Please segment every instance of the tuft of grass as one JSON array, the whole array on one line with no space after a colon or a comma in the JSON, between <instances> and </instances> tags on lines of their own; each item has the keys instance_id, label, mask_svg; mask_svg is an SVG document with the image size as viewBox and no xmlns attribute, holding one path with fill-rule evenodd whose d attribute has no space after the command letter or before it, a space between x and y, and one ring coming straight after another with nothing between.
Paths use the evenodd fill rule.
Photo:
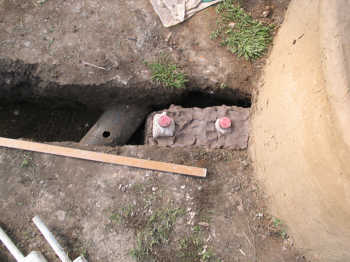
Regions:
<instances>
[{"instance_id":1,"label":"tuft of grass","mask_svg":"<svg viewBox=\"0 0 350 262\"><path fill-rule=\"evenodd\" d=\"M110 216L110 220L115 223L120 225L128 223L136 214L137 213L137 209L136 205L130 204L129 205L122 207L118 212L114 213Z\"/></svg>"},{"instance_id":2,"label":"tuft of grass","mask_svg":"<svg viewBox=\"0 0 350 262\"><path fill-rule=\"evenodd\" d=\"M228 50L239 56L243 56L248 60L253 60L261 57L266 51L272 40L272 33L274 25L263 24L262 22L254 19L248 14L244 10L241 6L238 0L225 0L217 6L217 13L219 16L217 22L217 28L211 35L211 39L221 39L221 45L227 47Z\"/></svg>"},{"instance_id":3,"label":"tuft of grass","mask_svg":"<svg viewBox=\"0 0 350 262\"><path fill-rule=\"evenodd\" d=\"M42 6L43 5L49 0L38 0L36 3Z\"/></svg>"},{"instance_id":4,"label":"tuft of grass","mask_svg":"<svg viewBox=\"0 0 350 262\"><path fill-rule=\"evenodd\" d=\"M200 231L201 230L196 227L193 228L193 233L180 240L179 241L179 252L178 250L179 257L179 261L184 262L191 262L195 261L202 262L216 262L220 261L217 257L207 245L206 246L200 235Z\"/></svg>"},{"instance_id":5,"label":"tuft of grass","mask_svg":"<svg viewBox=\"0 0 350 262\"><path fill-rule=\"evenodd\" d=\"M32 157L26 154L24 154L24 157L20 165L21 168L25 168L31 165L32 161Z\"/></svg>"},{"instance_id":6,"label":"tuft of grass","mask_svg":"<svg viewBox=\"0 0 350 262\"><path fill-rule=\"evenodd\" d=\"M185 83L188 82L186 75L181 71L177 65L172 62L170 58L166 55L162 54L155 62L146 62L146 64L151 71L152 77L152 81L153 81L167 88L185 88Z\"/></svg>"},{"instance_id":7,"label":"tuft of grass","mask_svg":"<svg viewBox=\"0 0 350 262\"><path fill-rule=\"evenodd\" d=\"M273 219L272 217L272 225L273 225L272 229L272 233L279 235L284 239L288 239L289 236L288 235L286 231L287 226L278 218L274 217Z\"/></svg>"},{"instance_id":8,"label":"tuft of grass","mask_svg":"<svg viewBox=\"0 0 350 262\"><path fill-rule=\"evenodd\" d=\"M137 234L137 238L135 247L129 253L134 257L136 261L145 261L150 258L155 254L157 249L161 248L169 243L170 236L173 230L173 228L178 217L182 216L186 213L183 209L177 208L166 208L157 210L148 218L146 224L142 230Z\"/></svg>"}]
</instances>

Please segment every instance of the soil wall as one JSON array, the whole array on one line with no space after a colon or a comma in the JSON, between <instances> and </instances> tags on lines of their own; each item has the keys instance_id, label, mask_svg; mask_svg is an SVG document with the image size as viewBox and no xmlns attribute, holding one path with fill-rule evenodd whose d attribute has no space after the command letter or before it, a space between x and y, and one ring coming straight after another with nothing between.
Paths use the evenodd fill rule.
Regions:
<instances>
[{"instance_id":1,"label":"soil wall","mask_svg":"<svg viewBox=\"0 0 350 262\"><path fill-rule=\"evenodd\" d=\"M346 79L346 64L335 60L345 56L334 55L340 46L344 54L349 54L349 45L344 36L349 19L342 10L349 10L350 1L294 0L290 4L285 21L275 39L274 46L261 81L261 85L255 106L252 125L251 153L254 160L256 173L263 182L269 196L272 213L288 225L289 232L294 238L298 247L305 251L311 261L347 261L350 257L350 151L344 135L348 130L343 117L350 106L345 100L349 83ZM336 25L342 25L340 32L333 31ZM339 81L335 81L335 74L329 71L337 72ZM325 18L329 26L325 26ZM328 41L324 41L328 33Z\"/></svg>"}]
</instances>

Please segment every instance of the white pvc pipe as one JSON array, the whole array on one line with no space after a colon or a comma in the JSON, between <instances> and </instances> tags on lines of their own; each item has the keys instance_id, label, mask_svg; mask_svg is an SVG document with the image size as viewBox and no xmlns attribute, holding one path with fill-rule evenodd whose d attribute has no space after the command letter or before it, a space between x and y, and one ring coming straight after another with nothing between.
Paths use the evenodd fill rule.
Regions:
<instances>
[{"instance_id":1,"label":"white pvc pipe","mask_svg":"<svg viewBox=\"0 0 350 262\"><path fill-rule=\"evenodd\" d=\"M25 257L25 259L20 262L47 262L47 261L40 252L34 251L32 251L29 255Z\"/></svg>"},{"instance_id":2,"label":"white pvc pipe","mask_svg":"<svg viewBox=\"0 0 350 262\"><path fill-rule=\"evenodd\" d=\"M3 230L0 226L0 239L9 251L13 256L19 262L24 260L24 256L20 251L15 245L12 241Z\"/></svg>"},{"instance_id":3,"label":"white pvc pipe","mask_svg":"<svg viewBox=\"0 0 350 262\"><path fill-rule=\"evenodd\" d=\"M80 256L73 261L74 262L89 262L82 256Z\"/></svg>"},{"instance_id":4,"label":"white pvc pipe","mask_svg":"<svg viewBox=\"0 0 350 262\"><path fill-rule=\"evenodd\" d=\"M47 241L53 249L56 254L60 259L63 262L72 262L67 255L65 251L57 241L53 235L46 226L40 218L39 216L35 216L33 219L34 224L36 225Z\"/></svg>"}]
</instances>

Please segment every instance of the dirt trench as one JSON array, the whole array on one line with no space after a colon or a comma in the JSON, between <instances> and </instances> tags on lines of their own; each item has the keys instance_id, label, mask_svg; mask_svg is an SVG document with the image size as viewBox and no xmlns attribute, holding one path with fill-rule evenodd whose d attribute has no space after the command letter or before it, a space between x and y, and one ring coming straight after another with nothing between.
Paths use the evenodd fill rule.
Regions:
<instances>
[{"instance_id":1,"label":"dirt trench","mask_svg":"<svg viewBox=\"0 0 350 262\"><path fill-rule=\"evenodd\" d=\"M154 112L176 104L185 107L204 107L227 105L250 107L252 94L256 89L256 84L265 59L253 63L234 56L208 37L215 26L215 7L209 8L182 24L169 29L163 27L147 1L44 1L43 3L0 0L0 136L44 142L96 151L208 168L208 178L200 179L119 166L115 166L15 150L0 148L0 224L26 254L33 250L40 250L50 262L58 260L30 221L34 215L40 215L73 259L82 253L91 261L135 261L135 252L145 250L150 253L144 261L287 261L307 261L295 248L292 237L288 236L286 223L269 214L264 193L255 180L251 161L246 150L210 149L203 147L188 147L172 148L142 145L140 138L144 127L140 128L123 147L85 147L77 143L95 122L104 110L114 103L149 104ZM151 61L163 52L171 54L172 59L188 74L189 81L185 89L167 89L153 83L144 61ZM280 25L289 1L246 1L244 7L255 17ZM164 228L157 219L157 215L167 222L175 211L176 215L165 231L167 239L148 249L146 243L139 249L140 235L147 235L149 229L156 231ZM0 245L0 261L12 261L11 255ZM267 18L259 17L266 6L273 6L273 13ZM94 68L88 64L93 64L105 69Z\"/></svg>"}]
</instances>

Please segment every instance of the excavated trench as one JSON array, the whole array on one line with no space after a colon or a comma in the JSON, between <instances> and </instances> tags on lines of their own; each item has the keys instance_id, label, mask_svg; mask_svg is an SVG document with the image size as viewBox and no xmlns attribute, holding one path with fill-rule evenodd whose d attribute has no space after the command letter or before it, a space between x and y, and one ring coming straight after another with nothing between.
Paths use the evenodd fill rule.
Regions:
<instances>
[{"instance_id":1,"label":"excavated trench","mask_svg":"<svg viewBox=\"0 0 350 262\"><path fill-rule=\"evenodd\" d=\"M90 107L79 102L75 102L48 98L41 98L33 100L22 100L0 103L0 136L15 139L22 138L40 142L61 142L66 141L79 142L95 124L103 114L104 110L94 107ZM180 106L183 108L204 108L218 106L235 106L245 108L249 108L251 104L250 98L243 96L228 96L220 92L216 93L212 91L207 93L199 91L194 91L188 92L176 98L170 103L165 103L161 105L151 105L147 107L150 115L153 112L168 109L171 104ZM146 124L146 118L142 117L141 124L134 123L138 126L129 130L134 134L128 134L128 141L124 144L139 145L144 144L144 140ZM108 139L111 135L112 131L107 128L101 132L102 139Z\"/></svg>"}]
</instances>

